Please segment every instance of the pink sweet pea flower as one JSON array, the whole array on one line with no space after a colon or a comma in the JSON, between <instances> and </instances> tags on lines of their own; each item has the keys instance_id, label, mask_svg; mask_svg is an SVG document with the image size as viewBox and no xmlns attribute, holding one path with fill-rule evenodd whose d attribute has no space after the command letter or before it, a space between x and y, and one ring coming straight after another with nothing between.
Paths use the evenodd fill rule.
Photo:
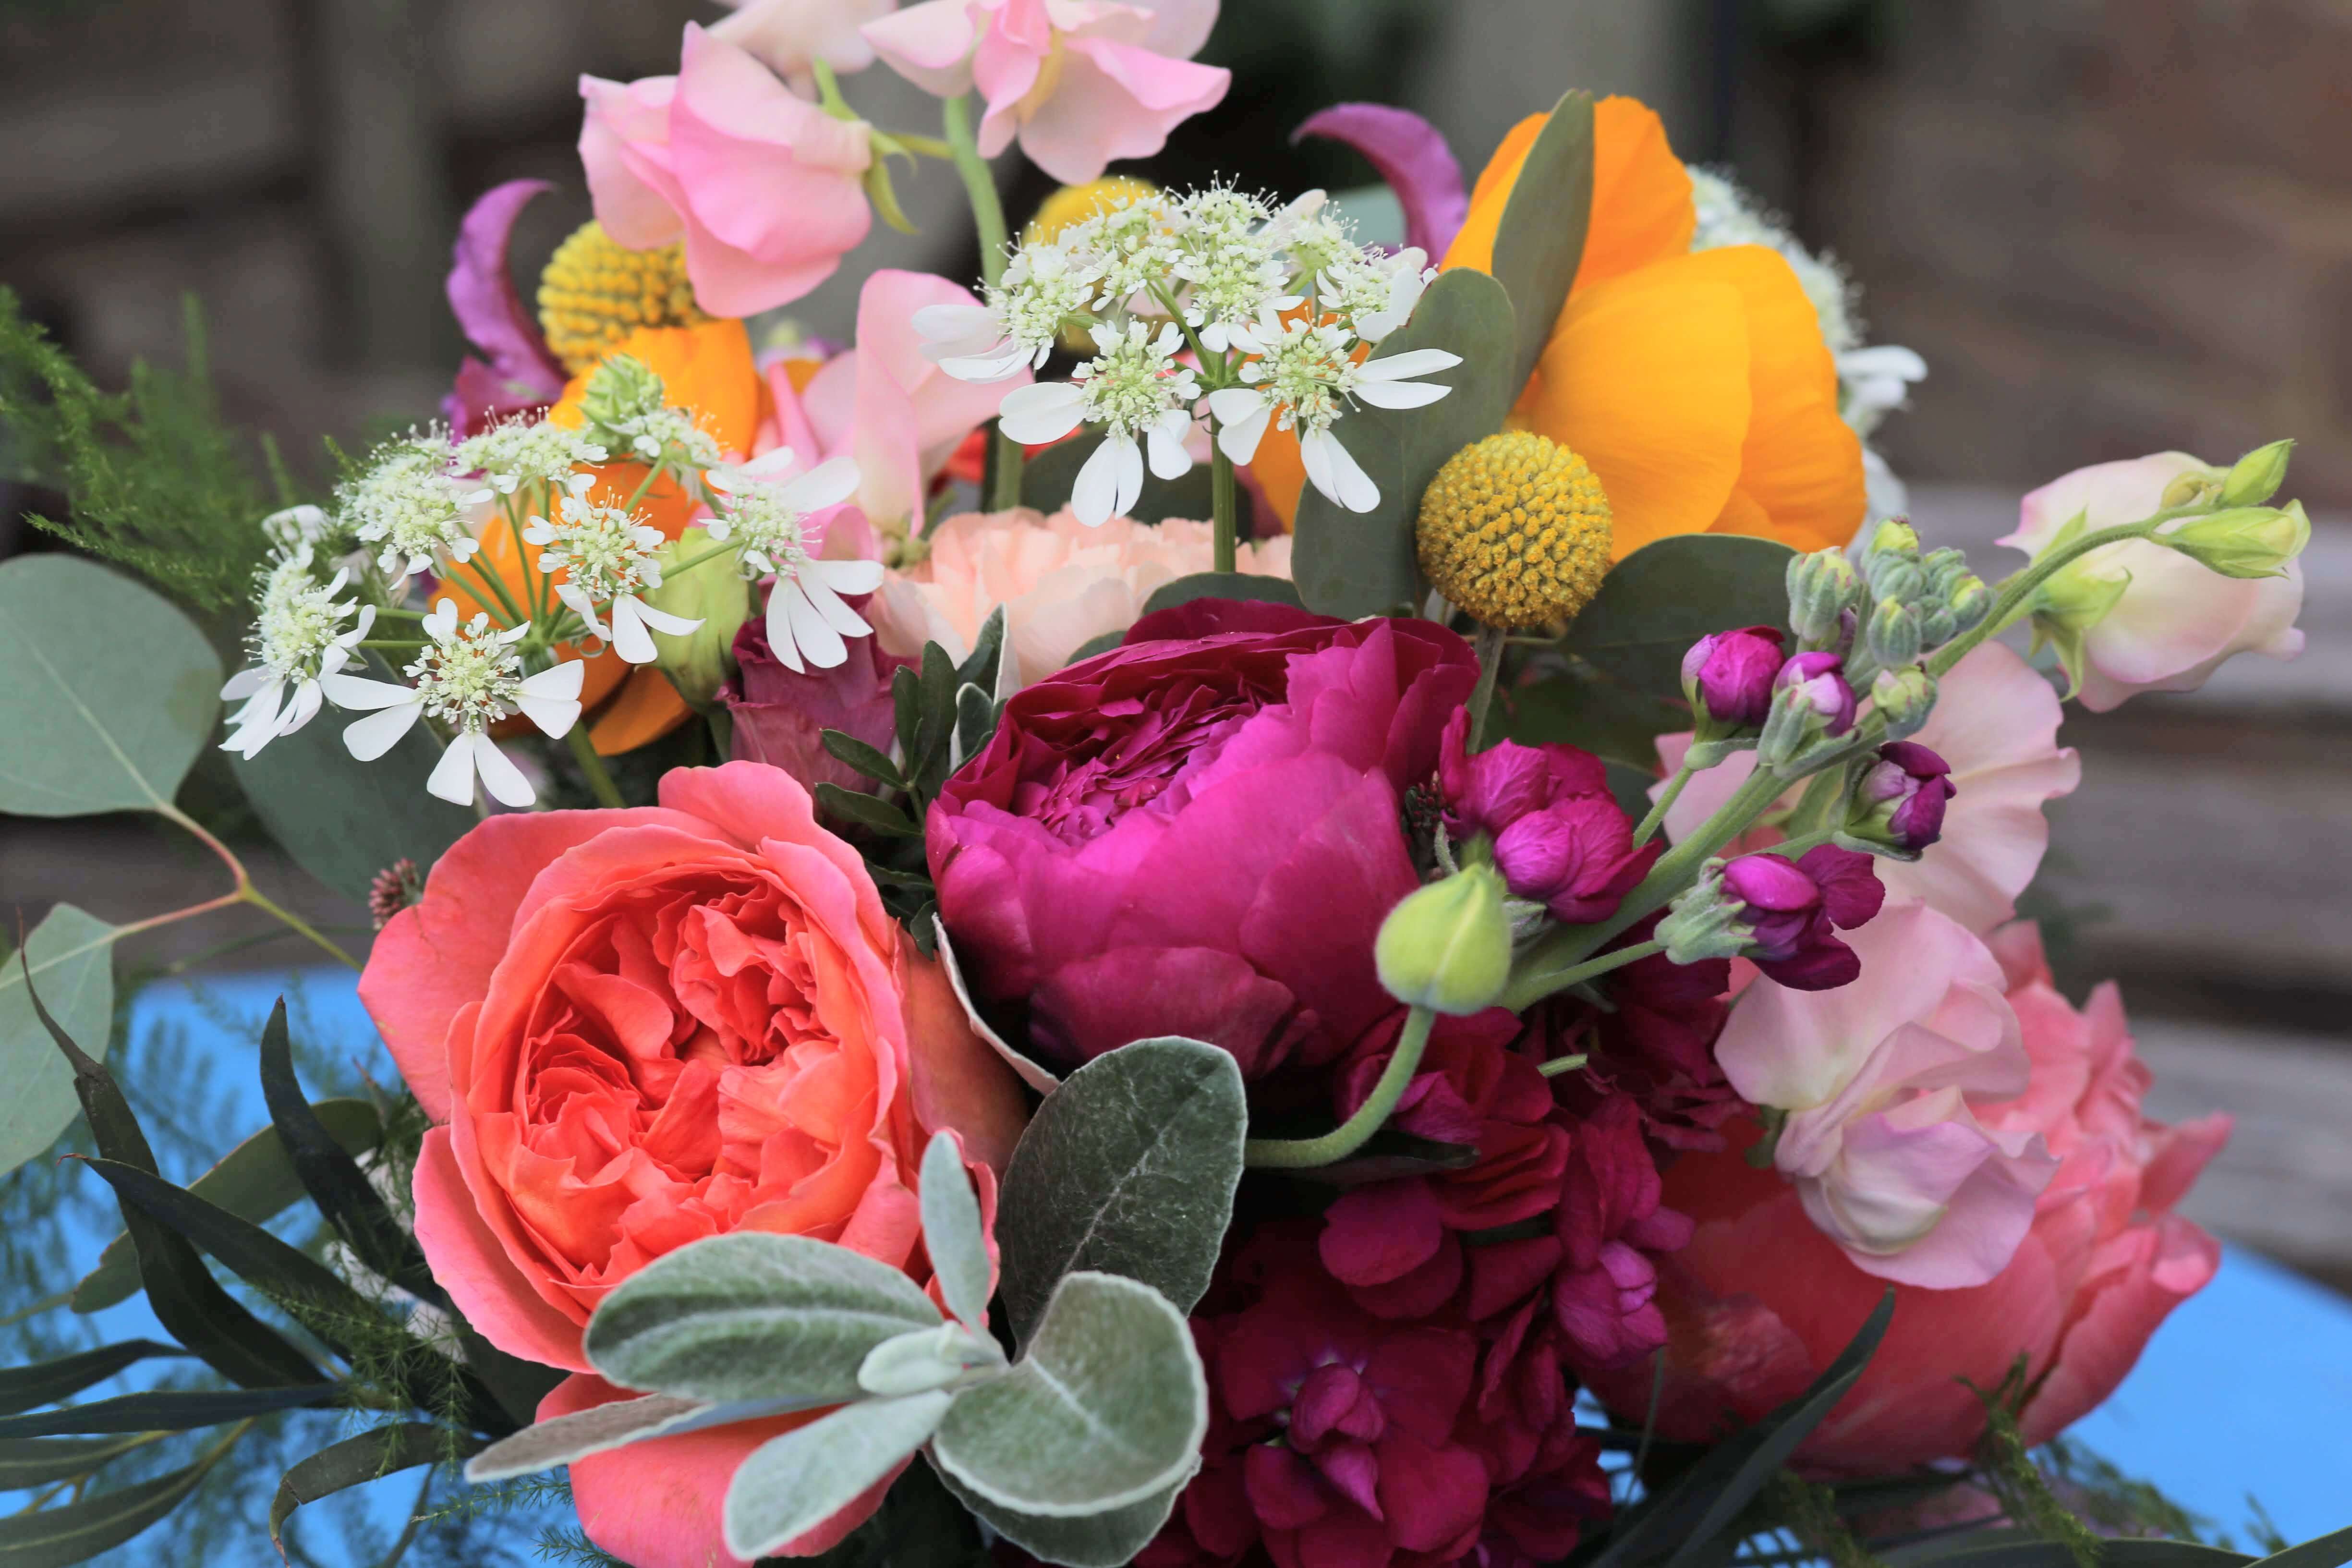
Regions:
<instances>
[{"instance_id":1,"label":"pink sweet pea flower","mask_svg":"<svg viewBox=\"0 0 2352 1568\"><path fill-rule=\"evenodd\" d=\"M977 88L987 107L976 138L981 153L992 157L1018 137L1024 154L1055 179L1073 185L1099 178L1108 162L1155 155L1175 124L1218 103L1230 85L1230 71L1191 62L1216 21L1217 0L929 0L866 25L863 35L887 64L929 92L950 99Z\"/></svg>"},{"instance_id":2,"label":"pink sweet pea flower","mask_svg":"<svg viewBox=\"0 0 2352 1568\"><path fill-rule=\"evenodd\" d=\"M803 297L833 273L842 256L864 239L872 220L861 180L872 159L867 127L861 121L841 121L796 94L743 48L694 24L688 25L678 76L620 83L583 75L580 88L587 107L579 148L599 224L622 246L645 249L684 239L688 272L699 306L715 315L748 316Z\"/></svg>"},{"instance_id":3,"label":"pink sweet pea flower","mask_svg":"<svg viewBox=\"0 0 2352 1568\"><path fill-rule=\"evenodd\" d=\"M2063 710L2055 691L2022 658L2001 644L1987 643L1971 651L1941 681L1937 703L1926 726L1912 738L1948 763L1950 790L1939 837L1913 863L1883 858L1874 865L1890 905L1922 900L1980 935L2013 916L2015 899L2032 879L2049 842L2043 804L2074 790L2081 777L2077 753L2055 743ZM1696 829L1752 775L1756 754L1748 751L1694 776L1664 819L1665 835L1677 842ZM1668 768L1678 767L1692 740L1685 733L1658 737L1661 758ZM1741 837L1734 850L1765 848L1781 836L1765 829Z\"/></svg>"},{"instance_id":4,"label":"pink sweet pea flower","mask_svg":"<svg viewBox=\"0 0 2352 1568\"><path fill-rule=\"evenodd\" d=\"M1982 1285L2004 1269L2032 1223L2036 1199L2059 1167L2037 1129L1977 1115L1978 1105L2014 1099L2027 1090L2032 1068L1997 959L1973 934L1926 905L1911 904L1850 934L1861 962L1859 978L1833 991L1798 990L1761 978L1740 995L1716 1051L1731 1084L1750 1102L1790 1112L1775 1150L1775 1166L1794 1184L1807 1215L1866 1274L1934 1289Z\"/></svg>"},{"instance_id":5,"label":"pink sweet pea flower","mask_svg":"<svg viewBox=\"0 0 2352 1568\"><path fill-rule=\"evenodd\" d=\"M890 13L897 0L722 0L734 13L709 27L711 35L745 49L806 97L814 95L813 62L820 60L838 74L864 70L874 62L875 53L859 31L865 24Z\"/></svg>"},{"instance_id":6,"label":"pink sweet pea flower","mask_svg":"<svg viewBox=\"0 0 2352 1568\"><path fill-rule=\"evenodd\" d=\"M2092 711L2106 711L2140 690L2194 691L2231 655L2247 650L2284 661L2301 653L2305 635L2294 625L2302 606L2303 581L2299 562L2288 561L2281 577L2236 579L2210 571L2187 555L2148 541L2130 541L2104 547L2066 569L2108 583L2128 578L2128 585L2103 618L2084 632L2081 701ZM2158 510L2166 487L2183 474L2218 472L2185 452L2166 452L2080 468L2027 495L2021 502L2020 527L1999 542L2038 557L2074 518L2083 514L2091 531L2143 519Z\"/></svg>"}]
</instances>

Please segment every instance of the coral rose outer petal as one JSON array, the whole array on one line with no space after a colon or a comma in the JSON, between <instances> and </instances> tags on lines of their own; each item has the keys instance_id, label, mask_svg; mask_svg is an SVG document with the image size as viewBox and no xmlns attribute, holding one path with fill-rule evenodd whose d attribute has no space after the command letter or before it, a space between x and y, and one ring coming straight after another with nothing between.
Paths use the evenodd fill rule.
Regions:
<instances>
[{"instance_id":1,"label":"coral rose outer petal","mask_svg":"<svg viewBox=\"0 0 2352 1568\"><path fill-rule=\"evenodd\" d=\"M2028 1444L2042 1444L2105 1400L2131 1371L2148 1339L2174 1308L2210 1282L2221 1264L2219 1242L2193 1222L2168 1213L2151 1226L2133 1227L2102 1244L2093 1264L2093 1277L2083 1291L2089 1300L2060 1340L2057 1362L2021 1415L2021 1427Z\"/></svg>"},{"instance_id":2,"label":"coral rose outer petal","mask_svg":"<svg viewBox=\"0 0 2352 1568\"><path fill-rule=\"evenodd\" d=\"M977 1036L938 958L926 959L908 943L900 944L898 965L908 1051L910 1100L916 1119L926 1131L947 1130L959 1134L966 1155L1001 1175L1026 1123L1028 1112L1019 1079L1004 1058Z\"/></svg>"},{"instance_id":3,"label":"coral rose outer petal","mask_svg":"<svg viewBox=\"0 0 2352 1568\"><path fill-rule=\"evenodd\" d=\"M449 1128L438 1127L426 1133L415 1173L415 1235L434 1274L465 1319L497 1348L531 1362L578 1372L590 1370L581 1346L582 1325L545 1301L522 1276L500 1242L481 1217L477 1199L461 1173Z\"/></svg>"}]
</instances>

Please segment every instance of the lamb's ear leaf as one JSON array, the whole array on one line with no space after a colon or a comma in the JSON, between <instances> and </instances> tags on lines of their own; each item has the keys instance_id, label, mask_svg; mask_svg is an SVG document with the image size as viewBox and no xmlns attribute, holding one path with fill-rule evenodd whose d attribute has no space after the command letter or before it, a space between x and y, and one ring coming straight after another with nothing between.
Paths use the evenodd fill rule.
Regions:
<instances>
[{"instance_id":1,"label":"lamb's ear leaf","mask_svg":"<svg viewBox=\"0 0 2352 1568\"><path fill-rule=\"evenodd\" d=\"M979 1203L965 1168L961 1143L952 1132L936 1132L926 1149L919 1173L919 1203L926 1249L949 1310L976 1333L986 1333L986 1311L991 1282L991 1264Z\"/></svg>"},{"instance_id":2,"label":"lamb's ear leaf","mask_svg":"<svg viewBox=\"0 0 2352 1568\"><path fill-rule=\"evenodd\" d=\"M849 1404L811 1424L780 1435L752 1451L738 1468L728 1487L722 1510L723 1537L730 1552L750 1561L776 1552L816 1528L891 1474L929 1439L957 1398L945 1391L934 1391Z\"/></svg>"},{"instance_id":3,"label":"lamb's ear leaf","mask_svg":"<svg viewBox=\"0 0 2352 1568\"><path fill-rule=\"evenodd\" d=\"M1192 1474L1191 1470L1162 1490L1132 1503L1093 1515L1051 1518L1022 1513L1002 1507L958 1482L934 1458L929 1469L952 1496L998 1533L1042 1561L1069 1568L1124 1568L1163 1528Z\"/></svg>"}]
</instances>

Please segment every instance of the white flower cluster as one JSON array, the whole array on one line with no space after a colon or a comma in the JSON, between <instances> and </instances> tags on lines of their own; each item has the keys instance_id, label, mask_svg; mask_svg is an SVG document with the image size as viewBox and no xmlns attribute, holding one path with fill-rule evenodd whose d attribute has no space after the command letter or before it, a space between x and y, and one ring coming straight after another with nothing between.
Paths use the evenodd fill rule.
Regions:
<instances>
[{"instance_id":1,"label":"white flower cluster","mask_svg":"<svg viewBox=\"0 0 2352 1568\"><path fill-rule=\"evenodd\" d=\"M374 621L377 608L339 597L351 579L348 568L340 568L322 584L315 573L312 543L297 533L294 545L262 575L256 626L249 638L255 662L230 678L219 696L244 704L227 720L233 731L222 747L251 759L271 740L298 731L320 710L322 679L343 668ZM357 620L348 630L342 623L357 611ZM279 512L265 527L289 515ZM315 507L299 509L322 517Z\"/></svg>"},{"instance_id":2,"label":"white flower cluster","mask_svg":"<svg viewBox=\"0 0 2352 1568\"><path fill-rule=\"evenodd\" d=\"M377 546L377 568L394 584L431 567L436 555L463 563L477 549L477 527L488 511L488 501L453 469L453 456L446 431L436 426L383 444L372 454L365 469L337 489L338 513L360 540Z\"/></svg>"},{"instance_id":3,"label":"white flower cluster","mask_svg":"<svg viewBox=\"0 0 2352 1568\"><path fill-rule=\"evenodd\" d=\"M1024 385L1008 394L1000 411L1004 433L1030 446L1056 441L1087 426L1104 437L1073 484L1072 511L1091 527L1134 507L1146 467L1163 480L1185 474L1195 461L1187 445L1204 397L1225 457L1247 464L1268 426L1297 430L1308 479L1332 502L1361 512L1378 505L1378 488L1330 431L1355 403L1404 409L1436 401L1450 388L1407 380L1458 364L1458 355L1434 349L1371 360L1368 353L1408 318L1433 273L1418 248L1391 254L1359 245L1317 190L1276 211L1264 198L1221 184L1175 198L1122 199L1052 237L1023 244L982 306L930 306L913 319L928 355L954 377L983 383L1043 366L1066 330L1083 330L1097 351L1064 382Z\"/></svg>"},{"instance_id":4,"label":"white flower cluster","mask_svg":"<svg viewBox=\"0 0 2352 1568\"><path fill-rule=\"evenodd\" d=\"M765 624L772 651L781 662L799 673L806 664L835 668L848 658L845 637L870 635L873 628L841 595L875 593L881 585L885 572L879 561L823 559L824 524L816 516L849 500L860 483L859 468L848 458L833 458L803 474L795 474L796 454L782 447L749 463L714 468L706 478L718 509L705 529L713 540L735 543L745 576L772 575Z\"/></svg>"},{"instance_id":5,"label":"white flower cluster","mask_svg":"<svg viewBox=\"0 0 2352 1568\"><path fill-rule=\"evenodd\" d=\"M703 623L656 609L640 596L645 590L661 586L663 578L656 554L667 542L661 531L625 508L596 504L587 498L594 478L578 474L554 490L556 519L533 516L522 531L524 541L541 548L539 569L546 574L564 571L567 580L554 587L555 596L576 614L586 629L605 641L629 664L649 664L660 657L647 628L679 637L693 632ZM609 606L609 621L598 616L598 605Z\"/></svg>"}]
</instances>

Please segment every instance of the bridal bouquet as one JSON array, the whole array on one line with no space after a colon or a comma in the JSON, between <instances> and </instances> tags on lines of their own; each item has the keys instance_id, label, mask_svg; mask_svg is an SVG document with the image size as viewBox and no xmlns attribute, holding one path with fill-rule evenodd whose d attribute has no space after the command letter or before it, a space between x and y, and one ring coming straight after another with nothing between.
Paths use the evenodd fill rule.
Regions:
<instances>
[{"instance_id":1,"label":"bridal bouquet","mask_svg":"<svg viewBox=\"0 0 2352 1568\"><path fill-rule=\"evenodd\" d=\"M1853 290L1722 179L1684 167L1639 103L1573 92L1512 131L1468 190L1435 132L1413 115L1342 104L1304 128L1357 147L1391 187L1403 229L1385 242L1353 226L1360 198L1181 191L1103 168L1157 152L1170 127L1213 109L1227 75L1192 59L1213 1L930 0L902 9L754 3L709 30L688 26L677 75L584 82L583 172L598 217L551 258L527 309L509 277L509 237L531 182L484 195L465 222L448 295L479 355L457 374L442 417L356 457L309 498L274 462L273 498L186 384L152 374L111 399L6 310L6 417L54 461L73 510L50 527L153 588L81 555L32 555L0 568L0 810L151 811L223 861L232 890L194 908L115 926L61 904L21 941L0 1012L13 1106L0 1122L13 1169L84 1121L126 1237L68 1304L88 1310L142 1289L173 1343L126 1342L0 1373L0 1470L37 1505L0 1521L0 1564L68 1563L131 1539L198 1489L257 1425L320 1407L350 1414L278 1482L270 1535L293 1551L306 1504L403 1469L429 1501L521 1485L557 1489L583 1559L642 1568L821 1556L844 1563L1696 1568L1821 1559L2093 1564L2105 1536L2182 1535L2189 1521L2051 1443L2116 1387L2168 1311L2212 1275L2214 1241L2173 1211L2229 1131L2226 1117L2174 1126L2142 1111L2147 1074L2111 987L2076 1005L2055 987L2034 926L2015 917L2077 776L2062 704L2190 689L2243 651L2292 656L2308 531L2285 440L2222 464L2167 452L2070 473L2025 497L2007 576L1921 539L1864 438L1926 368L1860 337ZM372 901L379 933L358 990L404 1080L370 1100L305 1100L282 1007L260 1041L272 1125L184 1189L100 1060L114 1004L111 944L134 931L257 905L342 955L257 889L229 840L179 803L210 747L253 821L320 879ZM944 160L970 194L982 277L874 270L854 342L798 331L787 308L850 257L876 217L902 223L893 182ZM858 117L839 82L878 60L943 100L940 136ZM1067 188L1012 235L986 160L1014 143ZM194 1357L207 1375L138 1393L73 1397L156 1356ZM2132 1542L2133 1563L2252 1560L2187 1542ZM2287 1552L2295 1568L2352 1556L2352 1535Z\"/></svg>"}]
</instances>

